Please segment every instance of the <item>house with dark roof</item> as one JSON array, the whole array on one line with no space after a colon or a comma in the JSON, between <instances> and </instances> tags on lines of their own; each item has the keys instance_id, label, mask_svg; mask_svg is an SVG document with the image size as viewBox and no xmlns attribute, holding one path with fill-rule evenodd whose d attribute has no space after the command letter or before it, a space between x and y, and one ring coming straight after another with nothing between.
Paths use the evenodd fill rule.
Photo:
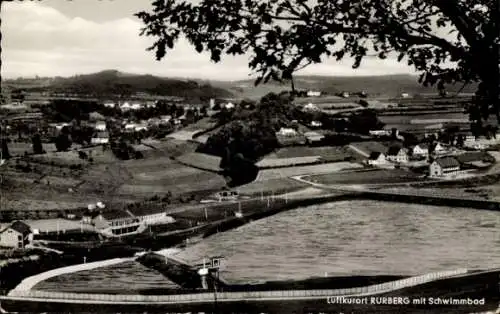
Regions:
<instances>
[{"instance_id":1,"label":"house with dark roof","mask_svg":"<svg viewBox=\"0 0 500 314\"><path fill-rule=\"evenodd\" d=\"M466 152L460 155L456 156L457 161L461 164L461 168L476 169L481 169L486 168L490 166L495 162L495 158L486 152L481 152Z\"/></svg>"},{"instance_id":2,"label":"house with dark roof","mask_svg":"<svg viewBox=\"0 0 500 314\"><path fill-rule=\"evenodd\" d=\"M455 158L451 157L442 157L444 158L439 158L435 160L430 164L429 168L429 172L430 176L435 177L452 176L457 174L460 170L460 163Z\"/></svg>"},{"instance_id":3,"label":"house with dark roof","mask_svg":"<svg viewBox=\"0 0 500 314\"><path fill-rule=\"evenodd\" d=\"M401 163L405 163L409 161L409 158L408 151L406 148L395 146L393 146L388 149L386 156L386 159L392 162Z\"/></svg>"},{"instance_id":4,"label":"house with dark roof","mask_svg":"<svg viewBox=\"0 0 500 314\"><path fill-rule=\"evenodd\" d=\"M33 241L33 232L30 227L30 226L25 223L21 221L15 221L7 227L0 231L0 247L17 248L24 248Z\"/></svg>"},{"instance_id":5,"label":"house with dark roof","mask_svg":"<svg viewBox=\"0 0 500 314\"><path fill-rule=\"evenodd\" d=\"M348 148L358 155L359 155L365 158L369 158L372 153L375 152L383 153L384 155L387 153L388 149L386 146L379 142L373 141L367 141L365 142L355 142L348 145Z\"/></svg>"}]
</instances>

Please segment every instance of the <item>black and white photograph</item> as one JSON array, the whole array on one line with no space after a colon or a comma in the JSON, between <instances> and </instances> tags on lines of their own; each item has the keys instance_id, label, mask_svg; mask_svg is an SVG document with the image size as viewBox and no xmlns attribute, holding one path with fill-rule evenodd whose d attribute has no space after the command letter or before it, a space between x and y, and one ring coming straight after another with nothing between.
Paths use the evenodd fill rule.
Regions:
<instances>
[{"instance_id":1,"label":"black and white photograph","mask_svg":"<svg viewBox=\"0 0 500 314\"><path fill-rule=\"evenodd\" d=\"M500 0L59 0L1 1L0 188L0 313L53 313L300 314L425 313L500 314Z\"/></svg>"}]
</instances>

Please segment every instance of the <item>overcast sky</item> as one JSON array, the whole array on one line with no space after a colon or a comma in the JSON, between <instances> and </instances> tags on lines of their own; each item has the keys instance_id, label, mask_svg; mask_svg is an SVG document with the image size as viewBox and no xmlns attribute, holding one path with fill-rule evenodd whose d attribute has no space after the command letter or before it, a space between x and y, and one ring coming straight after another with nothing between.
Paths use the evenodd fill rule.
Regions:
<instances>
[{"instance_id":1,"label":"overcast sky","mask_svg":"<svg viewBox=\"0 0 500 314\"><path fill-rule=\"evenodd\" d=\"M186 41L180 41L173 50L161 61L156 61L154 53L144 50L152 44L152 39L138 36L142 24L133 14L139 11L149 9L151 0L45 0L40 2L34 1L26 1L2 2L1 16L2 20L2 76L6 78L44 76L68 76L95 72L108 69L114 69L130 73L149 74L164 76L228 80L244 79L249 77L248 59L244 56L236 57L225 56L221 62L216 64L211 62L208 54L198 54ZM411 68L393 59L379 60L375 58L365 59L360 69L355 70L351 69L352 61L348 59L338 62L331 59L324 63L308 67L300 74L333 75L377 75L399 73L415 74Z\"/></svg>"}]
</instances>

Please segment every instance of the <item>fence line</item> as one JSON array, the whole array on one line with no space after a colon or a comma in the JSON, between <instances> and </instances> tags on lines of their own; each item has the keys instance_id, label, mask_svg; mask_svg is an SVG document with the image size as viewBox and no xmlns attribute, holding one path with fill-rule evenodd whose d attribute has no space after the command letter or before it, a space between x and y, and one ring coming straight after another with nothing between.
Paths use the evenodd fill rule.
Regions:
<instances>
[{"instance_id":1,"label":"fence line","mask_svg":"<svg viewBox=\"0 0 500 314\"><path fill-rule=\"evenodd\" d=\"M246 299L307 298L312 298L334 296L350 296L368 294L374 294L391 291L423 284L437 280L468 273L466 269L457 269L459 270L437 272L390 282L363 287L340 289L304 290L251 291L243 292L217 292L217 299L220 301L226 301ZM157 302L172 303L212 301L214 297L214 292L207 292L187 294L169 295L122 295L100 294L72 293L43 291L37 290L13 290L8 296L13 297L65 300L91 300L93 301L135 303L140 302Z\"/></svg>"}]
</instances>

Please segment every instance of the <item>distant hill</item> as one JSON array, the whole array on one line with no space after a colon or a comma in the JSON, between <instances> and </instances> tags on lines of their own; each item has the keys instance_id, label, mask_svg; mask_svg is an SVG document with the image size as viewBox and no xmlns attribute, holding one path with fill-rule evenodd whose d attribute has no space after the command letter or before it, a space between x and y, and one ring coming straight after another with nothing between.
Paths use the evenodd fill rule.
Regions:
<instances>
[{"instance_id":1,"label":"distant hill","mask_svg":"<svg viewBox=\"0 0 500 314\"><path fill-rule=\"evenodd\" d=\"M385 76L342 77L318 76L298 76L294 77L295 89L319 90L332 94L339 93L344 91L351 92L355 92L364 91L371 95L383 97L395 97L404 92L412 95L417 94L432 94L437 93L436 87L425 87L419 84L417 76L407 75L389 75ZM275 82L270 82L254 87L254 80L242 80L240 81L227 82L219 81L210 81L212 85L228 90L239 98L249 98L254 99L259 98L270 92L278 93L285 90L290 90L291 86L290 82L283 83ZM476 84L471 84L462 91L464 93L471 93L475 92ZM451 93L458 91L462 87L462 83L455 86L449 86L447 90Z\"/></svg>"},{"instance_id":2,"label":"distant hill","mask_svg":"<svg viewBox=\"0 0 500 314\"><path fill-rule=\"evenodd\" d=\"M253 79L234 81L225 81L160 77L151 75L142 75L126 73L114 70L105 70L97 73L70 77L7 80L2 82L2 89L20 88L30 91L43 91L92 95L97 97L124 94L134 94L138 92L144 92L156 95L195 98L228 98L241 99L245 98L258 99L271 92L278 93L292 88L290 82L281 83L272 81L255 87ZM434 87L425 87L419 84L417 76L407 75L388 75L384 76L343 77L325 76L295 76L294 81L296 89L320 90L329 94L336 94L344 91L351 92L357 92L364 91L372 96L387 97L397 97L403 92L411 95L420 94L435 94L438 90ZM462 93L474 93L477 85L471 84L463 89ZM456 86L448 86L448 91L452 93L458 91L463 85L458 83Z\"/></svg>"},{"instance_id":3,"label":"distant hill","mask_svg":"<svg viewBox=\"0 0 500 314\"><path fill-rule=\"evenodd\" d=\"M183 97L190 98L232 97L232 93L222 88L214 87L209 84L200 84L193 80L187 80L163 78L151 75L141 75L126 73L114 70L107 70L92 74L80 75L67 78L56 77L48 82L45 78L38 86L35 79L31 80L29 88L23 81L15 80L6 81L5 84L13 87L26 89L28 91L45 91L70 94L90 95L94 97L110 96L115 95L131 95L142 92L154 95Z\"/></svg>"}]
</instances>

